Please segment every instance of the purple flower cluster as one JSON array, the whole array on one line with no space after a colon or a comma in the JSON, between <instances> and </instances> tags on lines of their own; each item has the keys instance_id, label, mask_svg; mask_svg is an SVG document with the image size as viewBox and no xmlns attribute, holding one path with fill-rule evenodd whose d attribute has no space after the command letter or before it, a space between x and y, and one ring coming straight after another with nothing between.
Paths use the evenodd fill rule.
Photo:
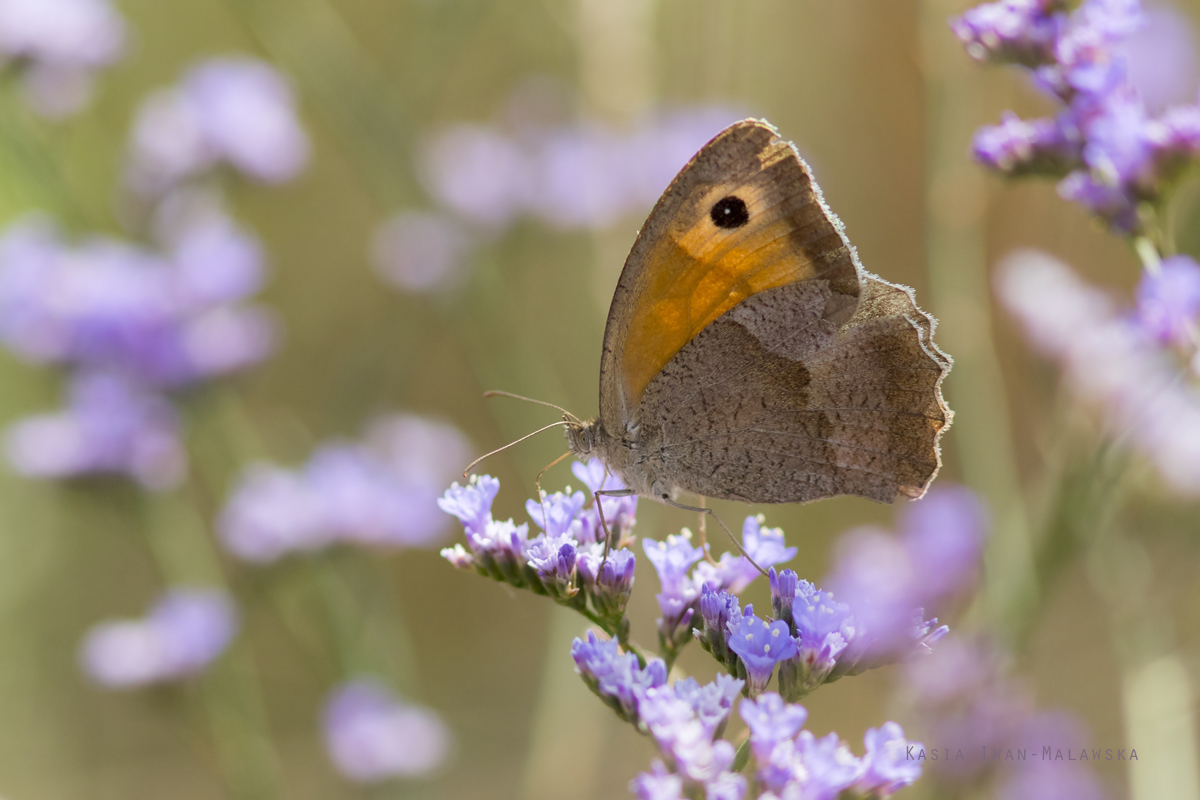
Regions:
<instances>
[{"instance_id":1,"label":"purple flower cluster","mask_svg":"<svg viewBox=\"0 0 1200 800\"><path fill-rule=\"evenodd\" d=\"M95 73L119 60L125 53L127 34L124 19L108 0L0 0L0 59L9 69L18 71L23 92L34 111L48 118L61 118L80 111L91 99Z\"/></svg>"},{"instance_id":2,"label":"purple flower cluster","mask_svg":"<svg viewBox=\"0 0 1200 800\"><path fill-rule=\"evenodd\" d=\"M224 652L238 630L238 616L232 600L222 591L211 589L172 589L159 600L144 619L103 622L87 633L80 652L81 665L95 683L111 688L130 688L178 680L198 673Z\"/></svg>"},{"instance_id":3,"label":"purple flower cluster","mask_svg":"<svg viewBox=\"0 0 1200 800\"><path fill-rule=\"evenodd\" d=\"M557 601L583 610L590 599L592 609L622 636L628 625L623 613L634 583L635 556L626 546L631 540L630 531L635 521L636 497L601 497L599 511L595 500L586 506L583 492L559 493L527 502L527 513L543 531L531 540L527 524L515 525L511 519L504 522L492 520L491 506L499 489L499 481L489 476L473 476L465 487L455 483L437 503L444 511L459 518L465 529L468 549L460 545L442 550L442 555L457 567L475 570L494 579L554 597ZM595 460L588 464L574 463L573 472L594 493L602 488L617 490L625 487L614 477L606 475L603 465ZM600 509L613 543L606 549Z\"/></svg>"},{"instance_id":4,"label":"purple flower cluster","mask_svg":"<svg viewBox=\"0 0 1200 800\"><path fill-rule=\"evenodd\" d=\"M681 534L669 536L665 542L644 540L643 549L658 573L662 591L656 596L662 615L658 620L659 639L665 651L672 652L685 645L692 635L692 621L704 589L739 594L758 576L759 572L747 558L726 551L714 564L705 559L705 549L691 544L691 533L685 529ZM797 553L796 548L786 547L782 530L763 527L765 519L761 516L748 516L743 523L742 545L752 560L764 568L790 560Z\"/></svg>"},{"instance_id":5,"label":"purple flower cluster","mask_svg":"<svg viewBox=\"0 0 1200 800\"><path fill-rule=\"evenodd\" d=\"M710 582L702 586L698 603L700 625L692 631L703 647L730 671L746 679L749 697L763 693L778 664L780 691L793 702L820 685L929 650L948 630L934 619L924 620L923 608L969 586L976 576L986 525L980 501L965 488L937 489L910 507L900 521L900 538L872 528L853 531L840 541L837 567L826 583L835 591L819 589L790 570L769 569L772 620L760 619L749 605L743 612L734 593ZM761 541L748 536L747 543L761 548ZM675 542L679 554L689 555Z\"/></svg>"},{"instance_id":6,"label":"purple flower cluster","mask_svg":"<svg viewBox=\"0 0 1200 800\"><path fill-rule=\"evenodd\" d=\"M226 549L243 560L262 563L275 561L291 552L315 550L339 541L385 547L426 546L444 534L447 521L438 508L441 486L469 460L470 445L455 426L413 415L394 415L369 424L363 443L330 443L318 449L302 469L291 470L264 463L250 468L230 497L218 521L219 536Z\"/></svg>"},{"instance_id":7,"label":"purple flower cluster","mask_svg":"<svg viewBox=\"0 0 1200 800\"><path fill-rule=\"evenodd\" d=\"M149 387L171 389L189 385L257 364L273 350L275 335L274 319L262 308L242 302L260 289L263 279L263 254L258 239L222 214L199 219L180 232L171 250L164 254L117 240L95 237L73 244L65 241L50 221L37 217L15 222L0 239L0 338L15 354L34 363L119 371Z\"/></svg>"},{"instance_id":8,"label":"purple flower cluster","mask_svg":"<svg viewBox=\"0 0 1200 800\"><path fill-rule=\"evenodd\" d=\"M639 662L637 656L630 652L622 652L616 639L599 639L593 631L588 631L586 640L574 638L571 652L577 671L591 690L595 693L623 719L636 724L639 719L639 704L647 690L665 685L667 680L667 667L662 659L650 659L643 667Z\"/></svg>"},{"instance_id":9,"label":"purple flower cluster","mask_svg":"<svg viewBox=\"0 0 1200 800\"><path fill-rule=\"evenodd\" d=\"M921 763L909 758L909 751L922 748L922 744L906 740L902 728L895 722L885 723L881 728L868 730L864 738L866 753L862 758L856 757L834 732L820 739L802 728L808 714L803 707L786 703L778 694L772 693L741 703L740 713L750 729L750 746L756 762L758 783L766 790L759 798L803 797L824 800L846 796L886 798L900 788L910 785L921 776Z\"/></svg>"},{"instance_id":10,"label":"purple flower cluster","mask_svg":"<svg viewBox=\"0 0 1200 800\"><path fill-rule=\"evenodd\" d=\"M953 30L973 58L994 63L1017 63L1032 70L1036 85L1062 105L1056 117L1026 121L1008 113L1000 125L981 129L974 142L974 155L981 163L1009 175L1040 173L1062 178L1058 191L1065 198L1079 203L1123 233L1141 233L1143 222L1138 206L1158 203L1170 183L1200 154L1200 105L1193 103L1151 113L1130 74L1122 44L1143 24L1140 0L1086 0L1072 11L1061 0L1001 0L976 7L950 22Z\"/></svg>"},{"instance_id":11,"label":"purple flower cluster","mask_svg":"<svg viewBox=\"0 0 1200 800\"><path fill-rule=\"evenodd\" d=\"M254 181L271 184L287 182L298 176L308 162L311 144L298 120L294 94L287 80L269 64L243 55L206 60L189 70L178 85L150 96L140 108L132 130L125 181L135 194L145 197L159 197L179 184L225 164Z\"/></svg>"},{"instance_id":12,"label":"purple flower cluster","mask_svg":"<svg viewBox=\"0 0 1200 800\"><path fill-rule=\"evenodd\" d=\"M236 372L259 362L272 352L277 337L274 317L262 307L244 302L262 284L263 256L258 240L221 213L196 218L180 228L166 253L99 236L76 243L67 243L49 220L37 217L17 221L0 238L0 341L25 361L72 369L67 409L57 413L33 417L17 423L6 434L9 459L24 475L61 478L106 473L127 474L150 488L169 488L185 473L185 460L175 415L163 393Z\"/></svg>"},{"instance_id":13,"label":"purple flower cluster","mask_svg":"<svg viewBox=\"0 0 1200 800\"><path fill-rule=\"evenodd\" d=\"M346 777L358 783L371 784L395 778L410 778L424 776L438 769L448 759L453 743L452 733L433 710L401 702L383 685L372 679L357 679L338 686L327 700L323 714L323 726L327 752L338 770Z\"/></svg>"},{"instance_id":14,"label":"purple flower cluster","mask_svg":"<svg viewBox=\"0 0 1200 800\"><path fill-rule=\"evenodd\" d=\"M1000 652L985 644L949 637L931 657L907 665L905 679L926 728L942 757L929 763L937 780L949 784L978 786L987 779L1000 786L997 797L1059 797L1077 800L1103 800L1106 794L1088 765L1087 745L1091 739L1076 719L1064 712L1035 710L1030 693L1020 682L1007 676ZM1052 753L1074 751L1076 758L1056 760L1038 758L1047 746ZM1021 761L1011 756L1015 750L1033 751Z\"/></svg>"},{"instance_id":15,"label":"purple flower cluster","mask_svg":"<svg viewBox=\"0 0 1200 800\"><path fill-rule=\"evenodd\" d=\"M1050 256L1032 251L1011 255L998 275L997 289L1001 301L1020 322L1035 348L1063 365L1067 383L1078 397L1101 410L1112 435L1129 442L1151 460L1172 490L1188 495L1200 494L1200 395L1191 383L1179 379L1179 367L1161 345L1186 343L1185 354L1192 358L1191 372L1197 373L1200 361L1195 355L1197 314L1200 309L1200 266L1186 256L1164 260L1158 272L1147 272L1139 286L1137 307L1130 313L1121 314L1108 294L1081 281L1070 268Z\"/></svg>"},{"instance_id":16,"label":"purple flower cluster","mask_svg":"<svg viewBox=\"0 0 1200 800\"><path fill-rule=\"evenodd\" d=\"M62 479L110 474L129 476L148 489L166 489L175 485L186 475L187 459L176 412L169 402L159 395L145 390L117 374L101 372L81 372L70 379L66 408L57 412L30 416L16 422L7 429L4 440L5 455L16 471L28 477L40 479Z\"/></svg>"}]
</instances>

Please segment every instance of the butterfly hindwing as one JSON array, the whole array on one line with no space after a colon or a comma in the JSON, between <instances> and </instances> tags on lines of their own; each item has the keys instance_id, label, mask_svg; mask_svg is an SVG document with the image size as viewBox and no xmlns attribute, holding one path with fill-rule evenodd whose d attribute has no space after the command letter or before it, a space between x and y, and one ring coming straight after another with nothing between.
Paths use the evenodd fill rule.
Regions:
<instances>
[{"instance_id":1,"label":"butterfly hindwing","mask_svg":"<svg viewBox=\"0 0 1200 800\"><path fill-rule=\"evenodd\" d=\"M752 502L803 502L844 493L889 503L899 494L919 498L941 465L936 441L951 418L938 389L950 362L930 341L933 321L917 308L909 291L866 273L859 313L836 329L816 313L827 290L815 283L788 285L757 294L721 317L685 346L648 385L638 410L639 451L669 466L674 484L699 495Z\"/></svg>"}]
</instances>

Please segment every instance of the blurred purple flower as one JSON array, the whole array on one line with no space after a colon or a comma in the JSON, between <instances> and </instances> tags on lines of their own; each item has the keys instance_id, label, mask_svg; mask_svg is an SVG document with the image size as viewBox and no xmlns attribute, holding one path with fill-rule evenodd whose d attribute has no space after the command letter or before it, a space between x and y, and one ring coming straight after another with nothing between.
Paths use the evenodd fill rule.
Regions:
<instances>
[{"instance_id":1,"label":"blurred purple flower","mask_svg":"<svg viewBox=\"0 0 1200 800\"><path fill-rule=\"evenodd\" d=\"M1054 45L1064 25L1064 15L1060 13L1066 4L1060 0L1000 0L972 8L950 21L952 31L964 46L969 56L978 61L991 61L999 63L1016 63L1031 67L1050 62L1053 56Z\"/></svg>"},{"instance_id":2,"label":"blurred purple flower","mask_svg":"<svg viewBox=\"0 0 1200 800\"><path fill-rule=\"evenodd\" d=\"M134 190L148 196L159 195L178 182L226 162L251 179L274 184L295 179L308 163L311 145L297 118L295 97L286 79L269 64L252 58L233 56L210 59L190 69L177 88L153 94L144 104L135 121L131 139L127 181Z\"/></svg>"},{"instance_id":3,"label":"blurred purple flower","mask_svg":"<svg viewBox=\"0 0 1200 800\"><path fill-rule=\"evenodd\" d=\"M1100 779L1090 770L1076 766L1062 768L1026 770L1017 771L1002 783L995 796L999 800L1025 800L1032 797L1041 800L1107 800L1110 796Z\"/></svg>"},{"instance_id":4,"label":"blurred purple flower","mask_svg":"<svg viewBox=\"0 0 1200 800\"><path fill-rule=\"evenodd\" d=\"M865 642L869 636L872 652L879 653L894 650L907 641L913 611L921 607L924 599L916 566L903 542L882 529L864 527L849 531L840 537L835 546L835 564L832 574L823 581L831 594L852 611L856 633Z\"/></svg>"},{"instance_id":5,"label":"blurred purple flower","mask_svg":"<svg viewBox=\"0 0 1200 800\"><path fill-rule=\"evenodd\" d=\"M81 110L91 99L94 72L112 64L123 56L127 38L125 21L108 0L0 0L0 60L20 64L23 91L34 110L47 117L60 118Z\"/></svg>"},{"instance_id":6,"label":"blurred purple flower","mask_svg":"<svg viewBox=\"0 0 1200 800\"><path fill-rule=\"evenodd\" d=\"M1196 104L1168 107L1189 98L1195 83L1195 46L1182 19L1170 12L1143 14L1140 0L1086 0L1068 14L1065 3L1036 0L1011 0L979 6L951 24L973 57L1021 63L1035 70L1035 82L1063 105L1056 117L1025 121L1008 112L1000 125L980 129L973 145L977 161L1008 175L1039 173L1063 178L1058 187L1062 198L1078 203L1126 236L1142 232L1138 204L1158 201L1165 189L1200 153L1200 108Z\"/></svg>"},{"instance_id":7,"label":"blurred purple flower","mask_svg":"<svg viewBox=\"0 0 1200 800\"><path fill-rule=\"evenodd\" d=\"M710 735L720 735L732 709L733 704L741 692L744 682L725 674L718 674L712 682L702 685L694 678L681 678L671 685L677 697L687 702Z\"/></svg>"},{"instance_id":8,"label":"blurred purple flower","mask_svg":"<svg viewBox=\"0 0 1200 800\"><path fill-rule=\"evenodd\" d=\"M1003 112L1000 125L983 127L976 133L972 146L974 158L980 163L990 168L1010 175L1043 174L1061 177L1081 164L1080 142L1073 140L1071 129L1065 129L1059 120L1046 118L1030 120L1023 120L1011 112Z\"/></svg>"},{"instance_id":9,"label":"blurred purple flower","mask_svg":"<svg viewBox=\"0 0 1200 800\"><path fill-rule=\"evenodd\" d=\"M1137 319L1142 329L1151 337L1158 341L1184 347L1197 344L1197 322L1200 317L1200 267L1195 260L1187 256L1179 255L1164 260L1156 273L1144 272L1137 290Z\"/></svg>"},{"instance_id":10,"label":"blurred purple flower","mask_svg":"<svg viewBox=\"0 0 1200 800\"><path fill-rule=\"evenodd\" d=\"M423 182L433 198L449 210L469 221L487 227L505 227L522 212L527 202L531 169L528 156L518 144L497 131L484 127L459 125L440 132L423 146L418 165Z\"/></svg>"},{"instance_id":11,"label":"blurred purple flower","mask_svg":"<svg viewBox=\"0 0 1200 800\"><path fill-rule=\"evenodd\" d=\"M478 483L457 489L458 504L449 499L439 500L439 488L447 479L447 450L459 465L465 461L470 446L454 426L412 415L396 415L377 420L368 427L366 444L331 444L318 448L300 472L262 464L249 470L223 509L217 526L226 549L246 561L271 562L295 550L311 550L339 541L386 547L428 545L444 533L448 523L438 504L468 516L479 514L476 523L485 527L490 520L488 509L498 487L497 483L486 500ZM423 472L412 469L415 463L423 460L427 467Z\"/></svg>"},{"instance_id":12,"label":"blurred purple flower","mask_svg":"<svg viewBox=\"0 0 1200 800\"><path fill-rule=\"evenodd\" d=\"M438 769L448 757L454 742L450 730L433 710L401 702L379 682L368 679L358 679L338 686L330 695L323 712L323 727L327 751L338 770L352 781L367 784L398 778L414 778L424 776Z\"/></svg>"},{"instance_id":13,"label":"blurred purple flower","mask_svg":"<svg viewBox=\"0 0 1200 800\"><path fill-rule=\"evenodd\" d=\"M698 715L690 702L677 694L673 686L661 686L645 690L639 701L639 713L642 724L654 739L660 751L683 779L686 785L706 788L715 785L737 797L739 788L744 792L744 779L740 781L728 772L735 754L732 744L722 739L714 739L714 732Z\"/></svg>"},{"instance_id":14,"label":"blurred purple flower","mask_svg":"<svg viewBox=\"0 0 1200 800\"><path fill-rule=\"evenodd\" d=\"M376 230L370 249L371 259L378 276L401 290L422 294L434 294L452 289L462 281L472 247L472 237L453 216L437 212L404 211L394 215Z\"/></svg>"},{"instance_id":15,"label":"blurred purple flower","mask_svg":"<svg viewBox=\"0 0 1200 800\"><path fill-rule=\"evenodd\" d=\"M1100 409L1115 436L1129 437L1131 442L1154 463L1171 488L1186 495L1200 493L1200 398L1194 389L1178 380L1177 369L1138 324L1117 314L1112 301L1105 293L1082 282L1067 266L1047 255L1028 251L1011 254L1001 267L997 281L998 296L1025 329L1027 335L1037 348L1063 365L1066 382L1082 400Z\"/></svg>"},{"instance_id":16,"label":"blurred purple flower","mask_svg":"<svg viewBox=\"0 0 1200 800\"><path fill-rule=\"evenodd\" d=\"M760 567L765 569L794 558L797 551L796 547L786 548L782 529L764 527L765 519L762 515L746 517L743 523L742 544L749 556ZM758 568L744 557L727 551L722 556L715 567L707 561L700 562L696 567L692 581L694 585L707 584L715 589L722 589L738 595L761 574Z\"/></svg>"},{"instance_id":17,"label":"blurred purple flower","mask_svg":"<svg viewBox=\"0 0 1200 800\"><path fill-rule=\"evenodd\" d=\"M100 623L89 632L83 643L80 656L83 668L94 681L109 688L129 688L181 679L199 672L224 652L238 629L237 610L226 593L213 589L173 589L163 596L144 619Z\"/></svg>"},{"instance_id":18,"label":"blurred purple flower","mask_svg":"<svg viewBox=\"0 0 1200 800\"><path fill-rule=\"evenodd\" d=\"M632 780L629 787L630 791L637 800L685 800L682 794L683 788L683 779L668 771L662 761L656 759L651 766L651 772L641 773Z\"/></svg>"},{"instance_id":19,"label":"blurred purple flower","mask_svg":"<svg viewBox=\"0 0 1200 800\"><path fill-rule=\"evenodd\" d=\"M1189 17L1175 9L1167 6L1153 6L1143 11L1144 24L1116 47L1117 55L1125 61L1128 80L1138 92L1151 112L1159 113L1171 106L1190 102L1194 99L1200 77L1200 67L1197 60L1197 42L1193 23Z\"/></svg>"},{"instance_id":20,"label":"blurred purple flower","mask_svg":"<svg viewBox=\"0 0 1200 800\"><path fill-rule=\"evenodd\" d=\"M808 715L807 711L802 705L786 703L778 693L762 693L757 699L747 699L740 704L739 712L750 731L750 743L755 757L761 761L768 760L772 751L780 743L794 738L806 722Z\"/></svg>"},{"instance_id":21,"label":"blurred purple flower","mask_svg":"<svg viewBox=\"0 0 1200 800\"><path fill-rule=\"evenodd\" d=\"M899 531L911 560L917 567L922 606L927 606L948 594L968 588L978 576L988 522L984 506L977 495L965 487L942 484L929 492L920 500L906 506L899 522Z\"/></svg>"},{"instance_id":22,"label":"blurred purple flower","mask_svg":"<svg viewBox=\"0 0 1200 800\"><path fill-rule=\"evenodd\" d=\"M907 741L900 726L893 722L886 723L879 729L870 729L864 738L866 756L860 759L854 755L835 732L819 739L802 727L808 715L803 706L787 704L778 694L766 693L756 701L743 701L740 711L750 730L750 745L757 763L757 779L770 793L761 797L835 800L848 791L855 796L887 798L898 789L911 784L922 775L921 762L907 759L908 748L922 749L921 743Z\"/></svg>"},{"instance_id":23,"label":"blurred purple flower","mask_svg":"<svg viewBox=\"0 0 1200 800\"><path fill-rule=\"evenodd\" d=\"M16 354L34 362L119 370L156 387L173 388L233 372L260 362L274 350L277 325L265 308L233 304L257 288L261 278L261 252L255 239L224 217L211 219L206 229L187 231L179 240L174 261L119 241L96 237L72 247L65 243L51 223L38 217L14 222L0 240L0 337Z\"/></svg>"},{"instance_id":24,"label":"blurred purple flower","mask_svg":"<svg viewBox=\"0 0 1200 800\"><path fill-rule=\"evenodd\" d=\"M109 474L127 475L150 489L164 489L176 485L186 473L186 453L180 438L178 419L170 403L158 395L144 391L132 383L113 374L83 373L72 378L66 410L54 413L31 416L12 424L5 433L5 450L9 461L20 474L36 478L68 478Z\"/></svg>"}]
</instances>

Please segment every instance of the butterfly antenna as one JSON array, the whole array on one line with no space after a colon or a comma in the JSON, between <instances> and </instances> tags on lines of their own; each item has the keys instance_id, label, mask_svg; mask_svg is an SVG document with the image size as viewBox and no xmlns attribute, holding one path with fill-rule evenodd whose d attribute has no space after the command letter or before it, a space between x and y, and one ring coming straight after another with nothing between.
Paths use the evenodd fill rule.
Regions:
<instances>
[{"instance_id":1,"label":"butterfly antenna","mask_svg":"<svg viewBox=\"0 0 1200 800\"><path fill-rule=\"evenodd\" d=\"M548 402L527 397L504 391L496 390L485 391L484 398L499 397L506 397L525 401L553 408L559 411L576 422L583 423L578 417L560 406Z\"/></svg>"},{"instance_id":2,"label":"butterfly antenna","mask_svg":"<svg viewBox=\"0 0 1200 800\"><path fill-rule=\"evenodd\" d=\"M528 439L537 434L558 426L564 426L571 423L561 420L545 426L501 447L486 454L476 459L467 466L463 473L463 478L467 477L474 467L484 460L500 452Z\"/></svg>"}]
</instances>

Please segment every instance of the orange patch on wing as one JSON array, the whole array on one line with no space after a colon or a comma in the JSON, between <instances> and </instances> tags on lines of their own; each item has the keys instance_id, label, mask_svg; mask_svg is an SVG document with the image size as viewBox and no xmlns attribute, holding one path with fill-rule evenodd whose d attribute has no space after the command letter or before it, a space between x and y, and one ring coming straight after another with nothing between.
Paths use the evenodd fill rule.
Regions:
<instances>
[{"instance_id":1,"label":"orange patch on wing","mask_svg":"<svg viewBox=\"0 0 1200 800\"><path fill-rule=\"evenodd\" d=\"M718 229L706 219L677 238L664 236L648 259L648 281L639 294L624 343L622 379L626 408L636 407L646 386L680 349L716 319L742 301L758 292L817 277L808 255L798 248L789 235L797 228L788 215L755 226L753 222L758 203L750 202L753 229L732 234Z\"/></svg>"}]
</instances>

